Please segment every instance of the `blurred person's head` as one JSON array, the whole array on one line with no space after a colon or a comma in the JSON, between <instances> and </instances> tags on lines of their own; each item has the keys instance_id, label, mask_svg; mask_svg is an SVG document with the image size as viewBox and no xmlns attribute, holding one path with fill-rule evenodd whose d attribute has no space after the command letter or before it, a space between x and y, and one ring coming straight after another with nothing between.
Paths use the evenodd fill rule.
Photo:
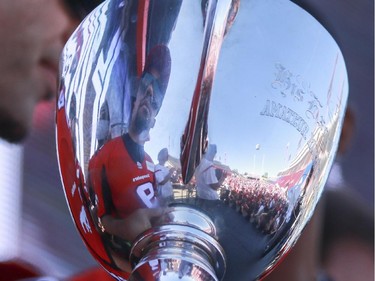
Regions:
<instances>
[{"instance_id":1,"label":"blurred person's head","mask_svg":"<svg viewBox=\"0 0 375 281\"><path fill-rule=\"evenodd\" d=\"M205 158L208 160L213 161L214 158L217 152L217 148L216 144L209 144L207 150L207 152L205 154Z\"/></svg>"},{"instance_id":2,"label":"blurred person's head","mask_svg":"<svg viewBox=\"0 0 375 281\"><path fill-rule=\"evenodd\" d=\"M19 142L25 137L30 129L35 106L40 102L54 97L56 92L59 60L62 49L65 43L78 24L80 20L69 7L67 2L62 0L0 0L0 115L0 137L11 142Z\"/></svg>"},{"instance_id":3,"label":"blurred person's head","mask_svg":"<svg viewBox=\"0 0 375 281\"><path fill-rule=\"evenodd\" d=\"M166 148L164 148L160 150L158 154L158 160L160 164L164 165L165 163L168 159L168 149Z\"/></svg>"}]
</instances>

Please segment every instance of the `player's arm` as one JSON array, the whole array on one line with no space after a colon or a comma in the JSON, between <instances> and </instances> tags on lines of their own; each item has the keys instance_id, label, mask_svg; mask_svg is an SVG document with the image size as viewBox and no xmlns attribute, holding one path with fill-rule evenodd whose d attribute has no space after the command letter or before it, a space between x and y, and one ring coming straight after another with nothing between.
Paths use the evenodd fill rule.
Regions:
<instances>
[{"instance_id":1,"label":"player's arm","mask_svg":"<svg viewBox=\"0 0 375 281\"><path fill-rule=\"evenodd\" d=\"M123 239L129 241L133 241L141 233L148 229L152 227L151 221L153 218L161 216L163 213L163 209L159 208L154 208L148 209L142 208L136 210L130 215L126 218L121 219L112 217L111 215L104 215L101 219L101 223L103 226L103 230L108 233L119 237Z\"/></svg>"},{"instance_id":2,"label":"player's arm","mask_svg":"<svg viewBox=\"0 0 375 281\"><path fill-rule=\"evenodd\" d=\"M215 179L215 182L211 183L209 183L210 188L214 189L215 190L219 189L222 185L226 177L224 173L222 173L222 175L219 180L218 180L216 176L215 170L212 166L207 172L211 173L211 178Z\"/></svg>"},{"instance_id":3,"label":"player's arm","mask_svg":"<svg viewBox=\"0 0 375 281\"><path fill-rule=\"evenodd\" d=\"M161 179L160 175L158 178L158 174L161 174L161 171L156 171L155 173L158 183L158 184L163 185L167 183L170 179L172 174L173 174L174 170L175 169L171 168L168 173L165 177Z\"/></svg>"}]
</instances>

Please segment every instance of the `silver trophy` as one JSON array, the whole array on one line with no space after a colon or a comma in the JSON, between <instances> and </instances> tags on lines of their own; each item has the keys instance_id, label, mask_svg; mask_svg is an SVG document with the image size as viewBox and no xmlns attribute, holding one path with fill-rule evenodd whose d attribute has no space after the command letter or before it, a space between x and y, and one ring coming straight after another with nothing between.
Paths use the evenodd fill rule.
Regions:
<instances>
[{"instance_id":1,"label":"silver trophy","mask_svg":"<svg viewBox=\"0 0 375 281\"><path fill-rule=\"evenodd\" d=\"M60 170L67 200L73 219L86 246L95 259L117 280L256 280L263 276L292 248L312 214L321 194L337 149L347 99L348 85L345 63L339 48L327 31L310 15L288 0L207 0L197 1L167 0L157 1L107 0L95 9L79 26L66 45L62 55L59 94L57 102L57 142Z\"/></svg>"}]
</instances>

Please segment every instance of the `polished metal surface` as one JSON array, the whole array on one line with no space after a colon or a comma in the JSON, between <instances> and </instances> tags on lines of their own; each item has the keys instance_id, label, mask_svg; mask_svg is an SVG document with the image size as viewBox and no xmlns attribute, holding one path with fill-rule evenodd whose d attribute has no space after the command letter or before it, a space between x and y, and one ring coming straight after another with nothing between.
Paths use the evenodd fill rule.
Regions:
<instances>
[{"instance_id":1,"label":"polished metal surface","mask_svg":"<svg viewBox=\"0 0 375 281\"><path fill-rule=\"evenodd\" d=\"M107 271L119 280L255 280L270 270L294 244L311 216L318 201L335 155L347 100L348 84L345 64L339 48L327 31L307 13L289 1L280 0L134 1L107 0L87 17L69 40L62 55L60 87L57 105L57 142L60 170L67 200L77 228L89 251Z\"/></svg>"}]
</instances>

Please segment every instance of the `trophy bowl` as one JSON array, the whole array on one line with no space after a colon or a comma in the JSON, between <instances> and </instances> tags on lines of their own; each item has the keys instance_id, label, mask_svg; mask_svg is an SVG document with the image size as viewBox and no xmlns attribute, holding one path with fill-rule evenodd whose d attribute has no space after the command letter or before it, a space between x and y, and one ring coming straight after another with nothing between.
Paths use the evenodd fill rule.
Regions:
<instances>
[{"instance_id":1,"label":"trophy bowl","mask_svg":"<svg viewBox=\"0 0 375 281\"><path fill-rule=\"evenodd\" d=\"M68 41L62 53L56 119L57 148L61 175L67 201L77 229L92 256L117 280L256 280L267 274L294 245L312 214L321 194L336 152L346 106L348 84L345 63L339 48L327 31L310 15L288 0L207 0L197 1L167 0L161 1L107 0L86 17Z\"/></svg>"}]
</instances>

